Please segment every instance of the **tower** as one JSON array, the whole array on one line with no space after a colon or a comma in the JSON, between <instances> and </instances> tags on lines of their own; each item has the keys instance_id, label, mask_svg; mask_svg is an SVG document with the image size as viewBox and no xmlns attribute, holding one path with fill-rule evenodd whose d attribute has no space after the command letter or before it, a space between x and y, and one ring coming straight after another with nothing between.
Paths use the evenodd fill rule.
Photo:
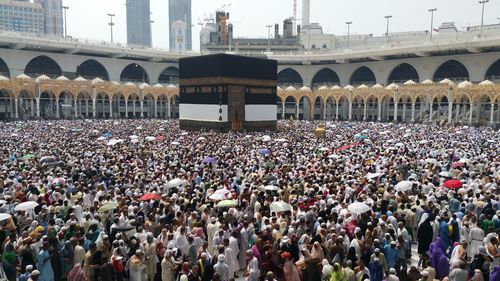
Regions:
<instances>
[{"instance_id":1,"label":"tower","mask_svg":"<svg viewBox=\"0 0 500 281\"><path fill-rule=\"evenodd\" d=\"M169 30L170 34L169 39L169 45L171 50L175 50L179 48L176 45L176 36L179 37L179 34L175 34L173 30L174 27L179 27L179 20L185 24L185 32L184 36L185 46L185 50L190 51L192 48L192 30L191 7L191 0L169 0Z\"/></svg>"},{"instance_id":2,"label":"tower","mask_svg":"<svg viewBox=\"0 0 500 281\"><path fill-rule=\"evenodd\" d=\"M146 46L151 47L151 32L150 9L150 0L126 0L127 24L127 43L130 45L142 46Z\"/></svg>"},{"instance_id":3,"label":"tower","mask_svg":"<svg viewBox=\"0 0 500 281\"><path fill-rule=\"evenodd\" d=\"M302 27L303 29L307 27L310 23L310 0L302 0Z\"/></svg>"}]
</instances>

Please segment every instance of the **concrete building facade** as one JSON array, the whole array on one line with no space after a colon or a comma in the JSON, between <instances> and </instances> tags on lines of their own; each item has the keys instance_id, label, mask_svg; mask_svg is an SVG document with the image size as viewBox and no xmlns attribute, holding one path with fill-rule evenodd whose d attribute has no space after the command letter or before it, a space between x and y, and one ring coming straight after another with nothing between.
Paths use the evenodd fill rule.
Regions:
<instances>
[{"instance_id":1,"label":"concrete building facade","mask_svg":"<svg viewBox=\"0 0 500 281\"><path fill-rule=\"evenodd\" d=\"M127 25L127 44L131 46L138 46L151 47L152 42L151 33L150 5L150 0L127 0L126 3Z\"/></svg>"},{"instance_id":2,"label":"concrete building facade","mask_svg":"<svg viewBox=\"0 0 500 281\"><path fill-rule=\"evenodd\" d=\"M191 0L169 0L169 33L170 31L169 42L170 50L175 50L177 46L175 44L176 40L175 39L176 34L172 31L175 26L174 23L178 21L184 22L186 26L185 45L186 50L190 51L192 48L192 25L191 4Z\"/></svg>"},{"instance_id":3,"label":"concrete building facade","mask_svg":"<svg viewBox=\"0 0 500 281\"><path fill-rule=\"evenodd\" d=\"M35 3L38 3L42 5L44 13L44 32L45 36L56 37L63 37L63 26L64 24L63 19L63 15L62 0L35 0Z\"/></svg>"},{"instance_id":4,"label":"concrete building facade","mask_svg":"<svg viewBox=\"0 0 500 281\"><path fill-rule=\"evenodd\" d=\"M40 36L44 34L44 7L39 3L31 3L27 1L0 0L0 31L9 32L17 32L34 35L35 36Z\"/></svg>"}]
</instances>

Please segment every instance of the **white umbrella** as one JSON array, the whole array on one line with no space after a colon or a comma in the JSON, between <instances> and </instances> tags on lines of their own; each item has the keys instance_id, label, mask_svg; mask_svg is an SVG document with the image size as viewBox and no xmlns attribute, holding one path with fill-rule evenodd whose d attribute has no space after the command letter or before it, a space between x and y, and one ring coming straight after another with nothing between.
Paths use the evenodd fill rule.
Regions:
<instances>
[{"instance_id":1,"label":"white umbrella","mask_svg":"<svg viewBox=\"0 0 500 281\"><path fill-rule=\"evenodd\" d=\"M156 139L156 137L152 136L148 136L144 138L146 139L144 140L151 142L151 141L155 141Z\"/></svg>"},{"instance_id":2,"label":"white umbrella","mask_svg":"<svg viewBox=\"0 0 500 281\"><path fill-rule=\"evenodd\" d=\"M261 190L270 191L278 191L279 189L279 187L271 185L268 185L260 188Z\"/></svg>"},{"instance_id":3,"label":"white umbrella","mask_svg":"<svg viewBox=\"0 0 500 281\"><path fill-rule=\"evenodd\" d=\"M283 201L277 201L279 202L274 202L270 204L270 208L271 212L281 212L290 211L292 210L292 206L289 204Z\"/></svg>"},{"instance_id":4,"label":"white umbrella","mask_svg":"<svg viewBox=\"0 0 500 281\"><path fill-rule=\"evenodd\" d=\"M98 136L97 141L102 141L108 139L106 137L102 136L100 137L99 138Z\"/></svg>"},{"instance_id":5,"label":"white umbrella","mask_svg":"<svg viewBox=\"0 0 500 281\"><path fill-rule=\"evenodd\" d=\"M397 184L396 183L395 189L398 191L404 192L412 189L413 183L410 181L402 181Z\"/></svg>"},{"instance_id":6,"label":"white umbrella","mask_svg":"<svg viewBox=\"0 0 500 281\"><path fill-rule=\"evenodd\" d=\"M25 211L33 209L39 205L37 202L33 201L28 201L21 203L17 205L14 209L16 211Z\"/></svg>"},{"instance_id":7,"label":"white umbrella","mask_svg":"<svg viewBox=\"0 0 500 281\"><path fill-rule=\"evenodd\" d=\"M322 152L326 151L329 149L325 147L320 147L318 150Z\"/></svg>"},{"instance_id":8,"label":"white umbrella","mask_svg":"<svg viewBox=\"0 0 500 281\"><path fill-rule=\"evenodd\" d=\"M136 135L132 135L128 137L131 139L138 139L138 136Z\"/></svg>"},{"instance_id":9,"label":"white umbrella","mask_svg":"<svg viewBox=\"0 0 500 281\"><path fill-rule=\"evenodd\" d=\"M428 142L428 140L422 140L418 143L421 144L427 144Z\"/></svg>"},{"instance_id":10,"label":"white umbrella","mask_svg":"<svg viewBox=\"0 0 500 281\"><path fill-rule=\"evenodd\" d=\"M438 163L437 159L431 158L427 158L425 161L425 162L433 164L437 164Z\"/></svg>"},{"instance_id":11,"label":"white umbrella","mask_svg":"<svg viewBox=\"0 0 500 281\"><path fill-rule=\"evenodd\" d=\"M140 141L137 139L131 139L131 141L129 142L133 143L137 143Z\"/></svg>"},{"instance_id":12,"label":"white umbrella","mask_svg":"<svg viewBox=\"0 0 500 281\"><path fill-rule=\"evenodd\" d=\"M231 192L229 190L225 188L222 188L217 190L213 193L216 194L220 194L225 195Z\"/></svg>"},{"instance_id":13,"label":"white umbrella","mask_svg":"<svg viewBox=\"0 0 500 281\"><path fill-rule=\"evenodd\" d=\"M370 132L370 130L369 129L365 129L361 131L361 133L366 134Z\"/></svg>"},{"instance_id":14,"label":"white umbrella","mask_svg":"<svg viewBox=\"0 0 500 281\"><path fill-rule=\"evenodd\" d=\"M182 136L188 135L190 133L186 132L182 132L181 135Z\"/></svg>"},{"instance_id":15,"label":"white umbrella","mask_svg":"<svg viewBox=\"0 0 500 281\"><path fill-rule=\"evenodd\" d=\"M167 183L167 187L177 187L183 185L181 186L185 186L187 184L186 181L178 178L176 178L171 180Z\"/></svg>"},{"instance_id":16,"label":"white umbrella","mask_svg":"<svg viewBox=\"0 0 500 281\"><path fill-rule=\"evenodd\" d=\"M447 178L453 178L454 175L450 172L446 171L442 171L444 172L440 172L439 175L439 176Z\"/></svg>"},{"instance_id":17,"label":"white umbrella","mask_svg":"<svg viewBox=\"0 0 500 281\"><path fill-rule=\"evenodd\" d=\"M179 145L180 143L176 141L171 142L172 145Z\"/></svg>"},{"instance_id":18,"label":"white umbrella","mask_svg":"<svg viewBox=\"0 0 500 281\"><path fill-rule=\"evenodd\" d=\"M219 201L219 200L223 200L227 199L226 196L226 195L218 193L215 193L211 195L210 194L209 199Z\"/></svg>"},{"instance_id":19,"label":"white umbrella","mask_svg":"<svg viewBox=\"0 0 500 281\"><path fill-rule=\"evenodd\" d=\"M471 161L472 160L465 158L460 159L458 162L461 163L470 163Z\"/></svg>"},{"instance_id":20,"label":"white umbrella","mask_svg":"<svg viewBox=\"0 0 500 281\"><path fill-rule=\"evenodd\" d=\"M274 140L277 142L287 142L287 139L283 138L279 138Z\"/></svg>"},{"instance_id":21,"label":"white umbrella","mask_svg":"<svg viewBox=\"0 0 500 281\"><path fill-rule=\"evenodd\" d=\"M378 178L386 174L382 173L369 173L364 177L368 179Z\"/></svg>"},{"instance_id":22,"label":"white umbrella","mask_svg":"<svg viewBox=\"0 0 500 281\"><path fill-rule=\"evenodd\" d=\"M398 147L403 147L406 146L402 143L396 143L395 146Z\"/></svg>"},{"instance_id":23,"label":"white umbrella","mask_svg":"<svg viewBox=\"0 0 500 281\"><path fill-rule=\"evenodd\" d=\"M340 156L335 154L331 154L331 155L326 156L331 159L339 159L340 157Z\"/></svg>"},{"instance_id":24,"label":"white umbrella","mask_svg":"<svg viewBox=\"0 0 500 281\"><path fill-rule=\"evenodd\" d=\"M11 217L11 215L6 213L0 213L0 221L4 221L10 219Z\"/></svg>"},{"instance_id":25,"label":"white umbrella","mask_svg":"<svg viewBox=\"0 0 500 281\"><path fill-rule=\"evenodd\" d=\"M201 137L197 138L197 141L204 141L207 139L204 137Z\"/></svg>"},{"instance_id":26,"label":"white umbrella","mask_svg":"<svg viewBox=\"0 0 500 281\"><path fill-rule=\"evenodd\" d=\"M262 137L262 141L265 142L267 142L271 141L271 137L269 135L265 135Z\"/></svg>"},{"instance_id":27,"label":"white umbrella","mask_svg":"<svg viewBox=\"0 0 500 281\"><path fill-rule=\"evenodd\" d=\"M356 203L353 203L348 206L348 210L353 213L360 214L370 211L371 209L367 204L359 202L354 202Z\"/></svg>"}]
</instances>

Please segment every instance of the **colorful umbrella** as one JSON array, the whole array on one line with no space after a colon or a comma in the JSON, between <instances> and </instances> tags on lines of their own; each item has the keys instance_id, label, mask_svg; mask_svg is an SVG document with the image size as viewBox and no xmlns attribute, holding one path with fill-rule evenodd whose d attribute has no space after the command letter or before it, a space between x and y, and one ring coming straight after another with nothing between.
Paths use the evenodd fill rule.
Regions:
<instances>
[{"instance_id":1,"label":"colorful umbrella","mask_svg":"<svg viewBox=\"0 0 500 281\"><path fill-rule=\"evenodd\" d=\"M224 200L220 201L217 205L217 207L221 208L225 208L234 207L238 205L237 201L233 200Z\"/></svg>"},{"instance_id":2,"label":"colorful umbrella","mask_svg":"<svg viewBox=\"0 0 500 281\"><path fill-rule=\"evenodd\" d=\"M150 194L146 194L140 197L140 201L143 201L158 200L162 198L158 195L153 193L148 193Z\"/></svg>"},{"instance_id":3,"label":"colorful umbrella","mask_svg":"<svg viewBox=\"0 0 500 281\"><path fill-rule=\"evenodd\" d=\"M29 160L34 158L35 156L35 154L27 154L21 157L21 158L25 160Z\"/></svg>"},{"instance_id":4,"label":"colorful umbrella","mask_svg":"<svg viewBox=\"0 0 500 281\"><path fill-rule=\"evenodd\" d=\"M216 161L217 160L213 157L208 157L204 158L202 162L205 163L215 163Z\"/></svg>"},{"instance_id":5,"label":"colorful umbrella","mask_svg":"<svg viewBox=\"0 0 500 281\"><path fill-rule=\"evenodd\" d=\"M447 180L449 181L445 181L444 184L445 187L451 189L457 189L461 187L462 187L463 183L458 180Z\"/></svg>"},{"instance_id":6,"label":"colorful umbrella","mask_svg":"<svg viewBox=\"0 0 500 281\"><path fill-rule=\"evenodd\" d=\"M259 149L259 154L263 155L267 155L271 153L269 149Z\"/></svg>"}]
</instances>

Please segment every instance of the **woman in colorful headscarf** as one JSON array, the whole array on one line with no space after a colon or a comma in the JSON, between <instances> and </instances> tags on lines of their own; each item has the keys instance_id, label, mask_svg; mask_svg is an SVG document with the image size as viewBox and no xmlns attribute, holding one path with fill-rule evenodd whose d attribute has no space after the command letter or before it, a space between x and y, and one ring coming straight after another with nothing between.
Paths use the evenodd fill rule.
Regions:
<instances>
[{"instance_id":1,"label":"woman in colorful headscarf","mask_svg":"<svg viewBox=\"0 0 500 281\"><path fill-rule=\"evenodd\" d=\"M289 252L285 252L281 254L281 258L285 260L285 262L283 266L284 276L284 281L300 281L300 274L292 260L292 256Z\"/></svg>"},{"instance_id":2,"label":"woman in colorful headscarf","mask_svg":"<svg viewBox=\"0 0 500 281\"><path fill-rule=\"evenodd\" d=\"M333 271L331 275L330 281L342 281L346 280L344 269L341 267L339 263L335 263L333 267Z\"/></svg>"},{"instance_id":3,"label":"woman in colorful headscarf","mask_svg":"<svg viewBox=\"0 0 500 281\"><path fill-rule=\"evenodd\" d=\"M445 254L446 247L444 243L442 241L440 237L438 237L435 242L432 243L430 247L430 259L432 267L436 269L436 274L438 279L441 279L447 276L448 276L449 270L449 264L448 259Z\"/></svg>"},{"instance_id":4,"label":"woman in colorful headscarf","mask_svg":"<svg viewBox=\"0 0 500 281\"><path fill-rule=\"evenodd\" d=\"M67 280L70 281L87 281L85 277L85 275L83 271L82 266L80 263L78 263L74 265L72 269L69 273L67 277Z\"/></svg>"}]
</instances>

